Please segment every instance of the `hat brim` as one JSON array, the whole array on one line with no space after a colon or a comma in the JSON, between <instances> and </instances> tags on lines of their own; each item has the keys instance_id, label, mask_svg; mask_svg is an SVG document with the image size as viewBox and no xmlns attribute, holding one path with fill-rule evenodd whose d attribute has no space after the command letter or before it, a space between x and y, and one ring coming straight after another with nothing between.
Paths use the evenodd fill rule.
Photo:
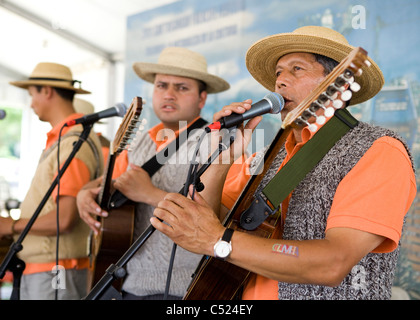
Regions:
<instances>
[{"instance_id":1,"label":"hat brim","mask_svg":"<svg viewBox=\"0 0 420 320\"><path fill-rule=\"evenodd\" d=\"M90 94L91 92L85 90L80 88L78 88L71 86L65 82L56 81L40 80L24 80L20 81L17 81L9 82L10 84L20 88L26 89L30 86L34 86L38 85L43 86L49 86L73 91L78 94Z\"/></svg>"},{"instance_id":2,"label":"hat brim","mask_svg":"<svg viewBox=\"0 0 420 320\"><path fill-rule=\"evenodd\" d=\"M133 64L133 68L137 75L142 79L153 84L155 79L156 74L164 74L177 76L190 78L202 81L207 85L206 91L209 93L216 93L228 90L230 87L229 83L223 79L217 76L207 73L201 72L194 70L182 68L174 66L152 63L137 62Z\"/></svg>"},{"instance_id":3,"label":"hat brim","mask_svg":"<svg viewBox=\"0 0 420 320\"><path fill-rule=\"evenodd\" d=\"M268 90L274 90L276 81L275 68L279 58L287 54L300 52L320 54L341 62L355 47L347 45L321 37L309 35L303 35L291 33L285 33L264 38L257 42L248 49L246 56L246 66L253 77ZM364 102L375 96L381 89L384 83L384 78L380 69L372 59L368 57L369 62L372 63L370 67L362 66L362 75L356 79L362 88L359 92L354 92L350 104L352 105Z\"/></svg>"}]
</instances>

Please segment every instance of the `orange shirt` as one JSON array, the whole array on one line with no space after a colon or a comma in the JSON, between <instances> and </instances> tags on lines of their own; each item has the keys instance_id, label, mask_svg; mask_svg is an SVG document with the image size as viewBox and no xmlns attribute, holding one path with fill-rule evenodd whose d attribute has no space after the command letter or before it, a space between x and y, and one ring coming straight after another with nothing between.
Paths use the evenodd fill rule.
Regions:
<instances>
[{"instance_id":1,"label":"orange shirt","mask_svg":"<svg viewBox=\"0 0 420 320\"><path fill-rule=\"evenodd\" d=\"M79 191L86 183L90 181L90 175L89 170L85 163L79 159L73 158L68 167L63 175L60 179L60 195L76 197ZM52 128L47 134L47 140L45 149L47 149L53 145L54 143L58 141L60 130L65 123L70 120L76 119L84 115L80 113L76 113L71 115L63 121L57 125ZM60 134L62 138L72 127L65 127ZM57 197L57 186L51 195L55 198Z\"/></svg>"},{"instance_id":2,"label":"orange shirt","mask_svg":"<svg viewBox=\"0 0 420 320\"><path fill-rule=\"evenodd\" d=\"M326 230L336 227L352 228L384 236L386 240L372 252L389 252L395 249L401 236L401 231L404 217L416 195L416 183L410 160L404 147L399 141L389 137L382 137L376 141L349 173L340 183L336 192L327 222ZM277 299L277 281L267 279L261 276L256 276L250 280L242 299ZM239 174L226 181L222 203L229 208L233 206L232 199L236 199L239 195L249 177L247 177L248 165L243 165ZM296 145L292 133L288 138L285 145L287 156L280 168L314 135L305 127L302 133L303 142ZM282 204L282 214L286 213L289 200L291 195ZM249 165L249 160L245 163Z\"/></svg>"}]
</instances>

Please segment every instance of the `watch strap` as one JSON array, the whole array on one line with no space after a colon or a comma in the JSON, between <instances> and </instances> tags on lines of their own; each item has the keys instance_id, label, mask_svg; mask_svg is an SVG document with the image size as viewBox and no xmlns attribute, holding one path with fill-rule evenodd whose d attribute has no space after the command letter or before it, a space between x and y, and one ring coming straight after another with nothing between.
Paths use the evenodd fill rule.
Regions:
<instances>
[{"instance_id":1,"label":"watch strap","mask_svg":"<svg viewBox=\"0 0 420 320\"><path fill-rule=\"evenodd\" d=\"M224 233L221 239L223 241L225 241L229 243L231 240L234 230L230 228L227 228Z\"/></svg>"}]
</instances>

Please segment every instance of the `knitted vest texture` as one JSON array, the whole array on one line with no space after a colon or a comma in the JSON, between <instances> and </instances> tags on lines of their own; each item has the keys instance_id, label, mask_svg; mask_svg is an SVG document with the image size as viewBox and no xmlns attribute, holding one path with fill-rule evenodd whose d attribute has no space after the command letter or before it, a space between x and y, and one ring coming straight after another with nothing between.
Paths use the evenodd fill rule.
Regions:
<instances>
[{"instance_id":1,"label":"knitted vest texture","mask_svg":"<svg viewBox=\"0 0 420 320\"><path fill-rule=\"evenodd\" d=\"M325 156L308 174L294 190L289 205L284 227L283 239L290 240L308 240L325 238L325 231L327 220L337 187L340 182L379 137L388 136L398 139L403 143L409 154L408 147L393 131L360 122L357 127L350 131L342 138L336 144ZM330 300L351 299L389 299L391 295L391 288L400 247L389 253L369 253L356 265L338 287L331 287L315 285L294 284L279 282L279 292L278 297L283 300L288 299L298 300L309 299L317 300L326 299ZM287 154L283 146L257 191L263 188L275 174L279 166Z\"/></svg>"}]
</instances>

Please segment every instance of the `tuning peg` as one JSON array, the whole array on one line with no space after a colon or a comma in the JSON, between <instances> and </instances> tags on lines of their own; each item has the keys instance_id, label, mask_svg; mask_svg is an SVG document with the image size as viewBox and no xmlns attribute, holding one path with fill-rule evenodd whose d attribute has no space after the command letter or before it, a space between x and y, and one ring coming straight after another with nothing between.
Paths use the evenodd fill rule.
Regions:
<instances>
[{"instance_id":1,"label":"tuning peg","mask_svg":"<svg viewBox=\"0 0 420 320\"><path fill-rule=\"evenodd\" d=\"M330 84L326 90L327 95L328 95L330 100L333 100L337 98L337 94L338 92L342 92L345 90L344 86L337 85L334 83Z\"/></svg>"},{"instance_id":2,"label":"tuning peg","mask_svg":"<svg viewBox=\"0 0 420 320\"><path fill-rule=\"evenodd\" d=\"M317 116L316 119L316 123L320 125L321 125L325 124L326 120L326 117L324 116Z\"/></svg>"},{"instance_id":3,"label":"tuning peg","mask_svg":"<svg viewBox=\"0 0 420 320\"><path fill-rule=\"evenodd\" d=\"M344 73L341 75L350 81L354 81L354 73L349 69L346 69ZM357 68L356 66L355 69ZM352 78L353 80L351 80Z\"/></svg>"},{"instance_id":4,"label":"tuning peg","mask_svg":"<svg viewBox=\"0 0 420 320\"><path fill-rule=\"evenodd\" d=\"M353 82L350 86L351 91L356 92L358 92L361 88L361 87L357 82Z\"/></svg>"},{"instance_id":5,"label":"tuning peg","mask_svg":"<svg viewBox=\"0 0 420 320\"><path fill-rule=\"evenodd\" d=\"M360 67L355 74L355 76L361 76L363 72L363 71Z\"/></svg>"},{"instance_id":6,"label":"tuning peg","mask_svg":"<svg viewBox=\"0 0 420 320\"><path fill-rule=\"evenodd\" d=\"M139 126L142 122L142 120L139 120L138 117L136 117L130 121L130 124L133 126Z\"/></svg>"},{"instance_id":7,"label":"tuning peg","mask_svg":"<svg viewBox=\"0 0 420 320\"><path fill-rule=\"evenodd\" d=\"M305 119L301 116L300 116L296 119L295 123L299 125L306 125L311 132L313 132L317 131L318 128L316 124L312 123L310 123Z\"/></svg>"},{"instance_id":8,"label":"tuning peg","mask_svg":"<svg viewBox=\"0 0 420 320\"><path fill-rule=\"evenodd\" d=\"M320 109L320 108L324 110L324 116L328 118L332 117L334 113L334 108L325 106L326 104L321 100L321 96L319 99L319 100L314 101L311 105L309 109L314 112L315 112ZM326 101L330 101L330 97L329 99L327 94L324 96L328 98L327 99Z\"/></svg>"},{"instance_id":9,"label":"tuning peg","mask_svg":"<svg viewBox=\"0 0 420 320\"><path fill-rule=\"evenodd\" d=\"M309 124L308 122L308 128L311 132L315 132L319 129L318 128L315 124Z\"/></svg>"},{"instance_id":10,"label":"tuning peg","mask_svg":"<svg viewBox=\"0 0 420 320\"><path fill-rule=\"evenodd\" d=\"M348 90L347 90L343 92L342 92L341 96L341 100L345 101L349 101L351 99L352 95L352 91Z\"/></svg>"},{"instance_id":11,"label":"tuning peg","mask_svg":"<svg viewBox=\"0 0 420 320\"><path fill-rule=\"evenodd\" d=\"M325 123L326 121L326 120L325 116L319 115L318 115L309 108L303 112L301 117L305 120L307 120L311 118L311 117L315 117L316 121L316 123L321 125Z\"/></svg>"},{"instance_id":12,"label":"tuning peg","mask_svg":"<svg viewBox=\"0 0 420 320\"><path fill-rule=\"evenodd\" d=\"M343 102L342 100L338 99L337 99L333 101L333 105L332 103L334 109L338 109L342 108L344 103Z\"/></svg>"},{"instance_id":13,"label":"tuning peg","mask_svg":"<svg viewBox=\"0 0 420 320\"><path fill-rule=\"evenodd\" d=\"M124 137L123 136L122 141L124 144L128 144L132 142L133 140L133 138L131 137Z\"/></svg>"}]
</instances>

